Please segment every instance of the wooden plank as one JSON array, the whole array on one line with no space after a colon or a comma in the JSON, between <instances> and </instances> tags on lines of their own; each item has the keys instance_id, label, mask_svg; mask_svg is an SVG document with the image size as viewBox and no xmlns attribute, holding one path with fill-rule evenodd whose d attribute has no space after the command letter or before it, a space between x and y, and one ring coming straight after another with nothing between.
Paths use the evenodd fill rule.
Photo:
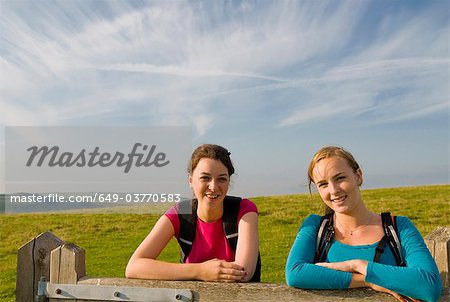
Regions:
<instances>
[{"instance_id":1,"label":"wooden plank","mask_svg":"<svg viewBox=\"0 0 450 302\"><path fill-rule=\"evenodd\" d=\"M450 280L449 271L450 267L449 263L450 251L450 228L445 228L442 232L439 237L436 238L435 245L435 255L434 255L437 266L439 270L443 286L448 288L450 285Z\"/></svg>"},{"instance_id":2,"label":"wooden plank","mask_svg":"<svg viewBox=\"0 0 450 302\"><path fill-rule=\"evenodd\" d=\"M41 276L43 276L48 281L50 277L50 254L53 249L64 243L65 242L50 232L45 232L37 236L21 247L18 251L17 269L16 288L16 302L34 301L37 290L38 283Z\"/></svg>"},{"instance_id":3,"label":"wooden plank","mask_svg":"<svg viewBox=\"0 0 450 302\"><path fill-rule=\"evenodd\" d=\"M50 268L50 277L48 281L52 283L59 283L60 259L61 261L61 249L62 245L52 250L50 259L51 263Z\"/></svg>"},{"instance_id":4,"label":"wooden plank","mask_svg":"<svg viewBox=\"0 0 450 302\"><path fill-rule=\"evenodd\" d=\"M34 301L33 287L34 285L34 274L33 253L34 243L35 237L33 239L19 248L18 253L17 267L16 288L16 302L27 301Z\"/></svg>"},{"instance_id":5,"label":"wooden plank","mask_svg":"<svg viewBox=\"0 0 450 302\"><path fill-rule=\"evenodd\" d=\"M59 275L61 263L61 259L62 249L61 249L63 245L62 245L52 250L50 259L51 259L50 275L49 282L54 283L59 283ZM59 302L57 301L59 300L50 298L48 302ZM69 301L67 300L62 300L65 301Z\"/></svg>"},{"instance_id":6,"label":"wooden plank","mask_svg":"<svg viewBox=\"0 0 450 302\"><path fill-rule=\"evenodd\" d=\"M434 259L435 253L435 236L433 233L433 232L424 237L424 240L430 253L433 257Z\"/></svg>"},{"instance_id":7,"label":"wooden plank","mask_svg":"<svg viewBox=\"0 0 450 302\"><path fill-rule=\"evenodd\" d=\"M428 248L434 259L439 270L442 283L444 287L450 287L450 277L449 273L450 267L450 227L438 227L428 235L424 238Z\"/></svg>"},{"instance_id":8,"label":"wooden plank","mask_svg":"<svg viewBox=\"0 0 450 302\"><path fill-rule=\"evenodd\" d=\"M85 267L85 250L72 243L66 243L54 249L51 253L51 257L50 282L56 284L76 284L79 278L84 277L86 272ZM49 299L49 302L72 302L75 300L57 299Z\"/></svg>"},{"instance_id":9,"label":"wooden plank","mask_svg":"<svg viewBox=\"0 0 450 302\"><path fill-rule=\"evenodd\" d=\"M79 280L77 284L109 285L137 287L160 288L182 288L189 289L194 292L194 301L227 301L231 302L258 301L279 301L292 302L296 301L303 302L341 301L346 302L367 301L378 302L397 301L394 297L390 295L368 289L330 290L306 290L289 287L284 284L262 283L234 283L212 282L190 281L169 281L116 278L104 278L84 277Z\"/></svg>"},{"instance_id":10,"label":"wooden plank","mask_svg":"<svg viewBox=\"0 0 450 302\"><path fill-rule=\"evenodd\" d=\"M50 281L51 283L70 284L76 284L79 278L85 276L85 250L72 243L66 243L61 246L53 250L51 256L51 261L52 265L51 270Z\"/></svg>"}]
</instances>

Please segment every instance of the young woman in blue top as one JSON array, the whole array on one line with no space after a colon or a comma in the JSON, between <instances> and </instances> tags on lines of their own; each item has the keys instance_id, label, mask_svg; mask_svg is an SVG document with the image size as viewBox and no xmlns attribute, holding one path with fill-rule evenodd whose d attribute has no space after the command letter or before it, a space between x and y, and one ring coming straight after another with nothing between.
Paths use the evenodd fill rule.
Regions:
<instances>
[{"instance_id":1,"label":"young woman in blue top","mask_svg":"<svg viewBox=\"0 0 450 302\"><path fill-rule=\"evenodd\" d=\"M373 261L377 244L384 235L381 216L367 209L361 197L360 188L363 181L362 172L354 157L347 151L339 147L329 146L321 149L317 152L310 163L308 171L310 189L314 183L329 212L334 212L333 216L334 238L324 263L314 263L317 235L321 219L320 215L309 215L300 228L290 252L285 269L287 284L294 287L309 289L341 289L361 287L369 287L375 290L391 294L399 301L405 301L409 298L430 301L437 301L441 294L442 286L438 270L434 261L417 229L407 217L397 216L397 228L401 243L401 251L406 263L405 267L396 266L396 262L390 248L386 247L378 262Z\"/></svg>"}]
</instances>

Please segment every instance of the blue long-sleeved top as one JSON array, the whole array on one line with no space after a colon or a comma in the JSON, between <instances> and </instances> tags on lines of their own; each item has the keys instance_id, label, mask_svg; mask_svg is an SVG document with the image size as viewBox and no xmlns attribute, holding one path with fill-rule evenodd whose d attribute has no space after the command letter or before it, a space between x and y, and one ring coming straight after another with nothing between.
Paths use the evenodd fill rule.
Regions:
<instances>
[{"instance_id":1,"label":"blue long-sleeved top","mask_svg":"<svg viewBox=\"0 0 450 302\"><path fill-rule=\"evenodd\" d=\"M341 243L333 239L331 247L327 255L326 262L338 262L353 259L360 259L368 261L365 281L381 286L403 295L414 298L429 301L438 301L442 291L442 285L437 267L419 232L411 221L407 217L397 216L397 223L398 234L401 240L402 254L406 263L406 267L398 267L390 249L387 245L378 263L373 261L377 244L352 246ZM345 289L349 287L353 275L349 272L339 271L315 265L314 260L317 233L322 216L312 214L306 218L299 230L287 260L285 272L287 284L294 287L309 289Z\"/></svg>"}]
</instances>

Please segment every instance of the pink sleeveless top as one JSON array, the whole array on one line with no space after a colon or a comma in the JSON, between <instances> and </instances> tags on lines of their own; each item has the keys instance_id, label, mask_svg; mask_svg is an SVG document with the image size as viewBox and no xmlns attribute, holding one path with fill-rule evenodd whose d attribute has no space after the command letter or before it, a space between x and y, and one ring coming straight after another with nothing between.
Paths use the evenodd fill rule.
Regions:
<instances>
[{"instance_id":1,"label":"pink sleeveless top","mask_svg":"<svg viewBox=\"0 0 450 302\"><path fill-rule=\"evenodd\" d=\"M235 252L228 245L223 228L222 219L217 220L209 223L197 218L197 223L196 234L192 249L186 260L186 263L199 263L216 258L228 261L234 261L235 257ZM169 209L165 214L171 222L175 231L175 236L178 240L180 225L178 214L178 205L176 205ZM258 213L256 205L248 199L242 199L238 216L238 222L246 213L253 212Z\"/></svg>"}]
</instances>

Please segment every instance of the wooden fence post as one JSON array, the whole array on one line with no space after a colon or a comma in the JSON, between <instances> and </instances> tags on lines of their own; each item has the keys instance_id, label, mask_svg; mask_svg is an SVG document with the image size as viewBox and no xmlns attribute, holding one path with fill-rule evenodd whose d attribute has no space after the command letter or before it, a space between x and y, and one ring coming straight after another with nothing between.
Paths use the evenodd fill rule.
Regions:
<instances>
[{"instance_id":1,"label":"wooden fence post","mask_svg":"<svg viewBox=\"0 0 450 302\"><path fill-rule=\"evenodd\" d=\"M449 261L450 257L450 227L445 227L439 226L424 238L427 246L435 260L440 273L442 283L443 287L450 287L450 280L449 271L450 265Z\"/></svg>"},{"instance_id":2,"label":"wooden fence post","mask_svg":"<svg viewBox=\"0 0 450 302\"><path fill-rule=\"evenodd\" d=\"M78 280L86 274L85 265L85 250L72 243L66 243L54 249L51 253L50 280L51 283L56 284L76 284ZM74 300L49 299L49 302L63 302L67 301L69 302Z\"/></svg>"},{"instance_id":3,"label":"wooden fence post","mask_svg":"<svg viewBox=\"0 0 450 302\"><path fill-rule=\"evenodd\" d=\"M35 301L35 297L37 293L37 287L41 276L45 277L48 281L50 277L50 254L52 250L64 243L64 241L49 232L45 232L37 236L21 247L18 251L16 286L16 302L26 302Z\"/></svg>"}]
</instances>

